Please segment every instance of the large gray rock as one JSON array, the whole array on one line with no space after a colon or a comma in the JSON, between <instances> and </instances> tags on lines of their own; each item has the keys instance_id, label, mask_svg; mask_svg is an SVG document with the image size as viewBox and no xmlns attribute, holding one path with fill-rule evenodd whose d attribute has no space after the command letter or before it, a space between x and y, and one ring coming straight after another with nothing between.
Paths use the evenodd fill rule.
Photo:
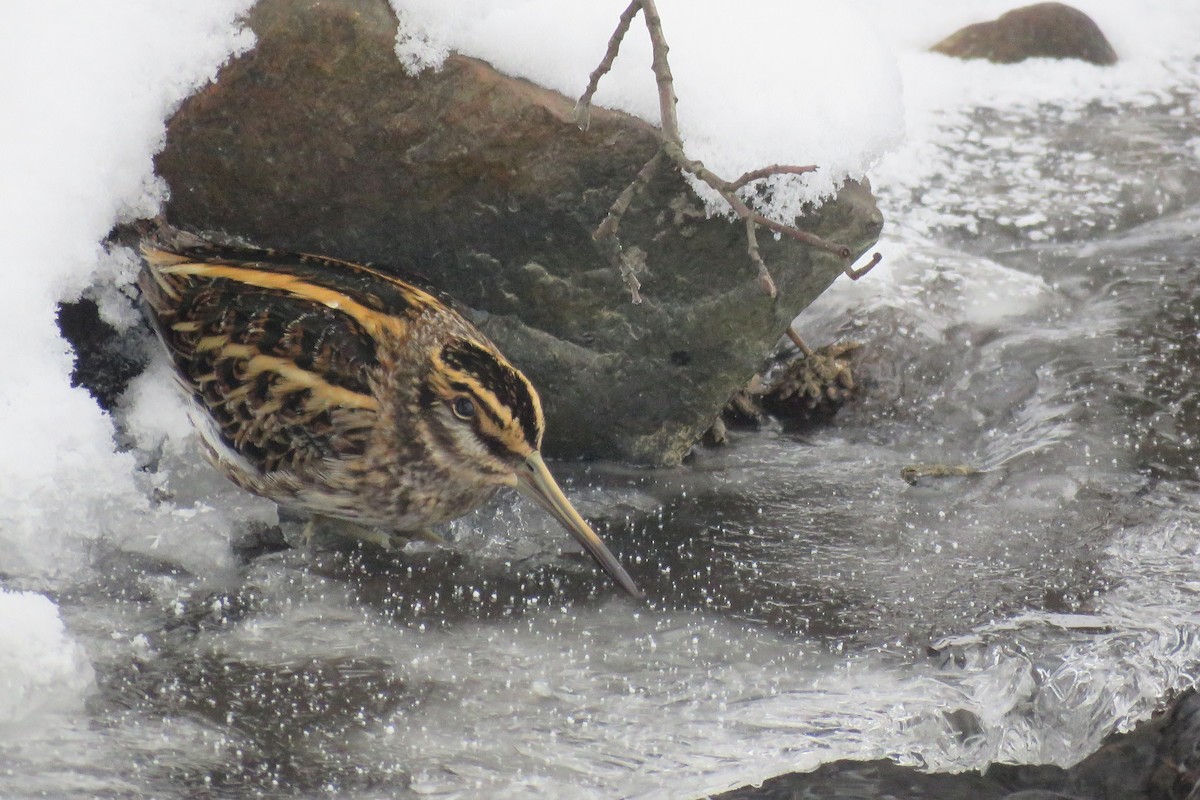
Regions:
<instances>
[{"instance_id":1,"label":"large gray rock","mask_svg":"<svg viewBox=\"0 0 1200 800\"><path fill-rule=\"evenodd\" d=\"M966 26L933 46L932 51L965 59L985 59L998 63L1013 63L1036 57L1063 59L1077 59L1100 65L1116 64L1117 55L1102 31L1089 16L1070 6L1055 2L1047 2L1014 9L994 20Z\"/></svg>"},{"instance_id":2,"label":"large gray rock","mask_svg":"<svg viewBox=\"0 0 1200 800\"><path fill-rule=\"evenodd\" d=\"M759 290L740 224L705 218L698 201L677 172L663 170L643 191L622 222L622 242L645 251L644 304L632 305L620 277L589 234L658 145L654 128L626 115L595 108L587 133L572 122L574 100L497 72L479 61L453 55L441 70L410 77L393 54L397 23L385 0L262 0L249 17L259 45L221 70L217 83L188 100L173 118L156 168L171 187L168 221L192 229L223 231L266 246L323 253L387 265L422 275L472 310L480 326L540 389L547 415L546 452L556 456L614 458L649 464L676 464L714 419L727 399L749 379L791 320L840 273L844 264L833 255L763 234L761 251L779 286L776 301ZM804 227L862 254L877 238L883 221L868 187L849 183L837 199L802 221Z\"/></svg>"}]
</instances>

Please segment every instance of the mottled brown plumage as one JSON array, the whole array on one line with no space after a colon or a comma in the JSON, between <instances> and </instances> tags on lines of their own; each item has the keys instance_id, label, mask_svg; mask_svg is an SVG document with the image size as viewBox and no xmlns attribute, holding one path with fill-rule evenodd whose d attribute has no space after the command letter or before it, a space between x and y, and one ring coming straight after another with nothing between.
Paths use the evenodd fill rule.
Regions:
<instances>
[{"instance_id":1,"label":"mottled brown plumage","mask_svg":"<svg viewBox=\"0 0 1200 800\"><path fill-rule=\"evenodd\" d=\"M630 578L557 488L539 454L544 423L539 397L530 382L469 322L434 293L369 266L323 257L215 244L186 233L162 229L145 239L139 284L158 333L171 355L179 380L194 402L194 419L215 465L241 487L287 506L388 531L416 533L474 510L502 486L521 488L556 516L625 590L638 594Z\"/></svg>"}]
</instances>

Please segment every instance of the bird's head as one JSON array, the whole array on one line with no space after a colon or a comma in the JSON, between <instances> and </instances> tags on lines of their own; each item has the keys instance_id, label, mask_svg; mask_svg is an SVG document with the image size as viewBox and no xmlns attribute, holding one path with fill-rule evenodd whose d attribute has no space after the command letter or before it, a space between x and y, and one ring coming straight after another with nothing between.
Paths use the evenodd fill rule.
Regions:
<instances>
[{"instance_id":1,"label":"bird's head","mask_svg":"<svg viewBox=\"0 0 1200 800\"><path fill-rule=\"evenodd\" d=\"M421 399L435 440L461 467L472 470L479 482L509 486L524 492L556 518L622 588L635 597L643 596L613 554L569 502L550 473L540 453L545 421L539 396L529 380L486 341L455 335L435 349Z\"/></svg>"}]
</instances>

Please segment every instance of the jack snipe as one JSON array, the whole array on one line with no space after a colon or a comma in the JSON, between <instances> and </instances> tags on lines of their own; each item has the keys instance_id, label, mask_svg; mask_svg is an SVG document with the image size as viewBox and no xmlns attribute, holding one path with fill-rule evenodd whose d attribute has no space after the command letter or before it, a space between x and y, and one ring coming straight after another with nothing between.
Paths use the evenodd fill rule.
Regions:
<instances>
[{"instance_id":1,"label":"jack snipe","mask_svg":"<svg viewBox=\"0 0 1200 800\"><path fill-rule=\"evenodd\" d=\"M183 232L163 228L145 238L139 284L158 334L171 356L180 382L194 401L194 419L213 463L243 489L324 518L413 535L474 510L501 487L519 488L552 513L626 592L641 596L627 572L564 496L539 455L544 423L539 397L532 385L470 322L432 293L369 266L323 257L215 244Z\"/></svg>"}]
</instances>

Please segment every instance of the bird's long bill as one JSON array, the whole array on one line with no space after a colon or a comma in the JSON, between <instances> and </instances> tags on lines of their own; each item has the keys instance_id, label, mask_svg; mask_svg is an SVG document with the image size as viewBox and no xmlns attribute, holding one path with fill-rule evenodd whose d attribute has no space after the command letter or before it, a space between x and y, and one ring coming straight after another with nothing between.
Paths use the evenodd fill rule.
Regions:
<instances>
[{"instance_id":1,"label":"bird's long bill","mask_svg":"<svg viewBox=\"0 0 1200 800\"><path fill-rule=\"evenodd\" d=\"M569 502L548 470L539 452L535 451L526 460L523 468L518 472L518 488L529 495L558 520L591 555L602 568L624 589L632 596L640 598L644 596L636 586L627 572L603 542Z\"/></svg>"}]
</instances>

